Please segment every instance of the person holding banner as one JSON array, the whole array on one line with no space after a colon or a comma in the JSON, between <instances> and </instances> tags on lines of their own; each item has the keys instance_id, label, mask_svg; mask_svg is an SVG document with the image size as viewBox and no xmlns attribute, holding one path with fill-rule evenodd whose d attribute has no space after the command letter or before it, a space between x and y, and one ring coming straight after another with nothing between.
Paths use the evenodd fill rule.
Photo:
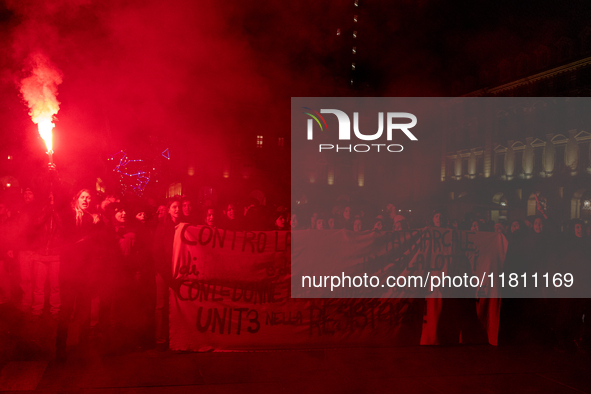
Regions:
<instances>
[{"instance_id":1,"label":"person holding banner","mask_svg":"<svg viewBox=\"0 0 591 394\"><path fill-rule=\"evenodd\" d=\"M159 351L165 351L168 347L168 330L169 292L168 290L172 283L172 259L174 235L177 227L181 222L181 202L179 198L173 198L168 201L167 214L163 222L161 222L156 230L154 242L154 248L153 252L156 274L156 307L155 311L156 327L156 346Z\"/></svg>"}]
</instances>

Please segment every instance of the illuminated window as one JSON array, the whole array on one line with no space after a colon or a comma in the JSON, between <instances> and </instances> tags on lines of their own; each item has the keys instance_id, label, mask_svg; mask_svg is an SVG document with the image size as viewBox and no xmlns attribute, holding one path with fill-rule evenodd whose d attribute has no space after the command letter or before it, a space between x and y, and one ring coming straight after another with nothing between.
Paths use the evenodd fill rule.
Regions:
<instances>
[{"instance_id":1,"label":"illuminated window","mask_svg":"<svg viewBox=\"0 0 591 394\"><path fill-rule=\"evenodd\" d=\"M179 197L182 193L182 184L180 183L171 183L169 186L167 194L167 198L171 198L178 195Z\"/></svg>"},{"instance_id":2,"label":"illuminated window","mask_svg":"<svg viewBox=\"0 0 591 394\"><path fill-rule=\"evenodd\" d=\"M356 47L353 47L352 49L352 53L355 54L356 54Z\"/></svg>"},{"instance_id":3,"label":"illuminated window","mask_svg":"<svg viewBox=\"0 0 591 394\"><path fill-rule=\"evenodd\" d=\"M358 22L358 16L356 15L354 15L354 22Z\"/></svg>"},{"instance_id":4,"label":"illuminated window","mask_svg":"<svg viewBox=\"0 0 591 394\"><path fill-rule=\"evenodd\" d=\"M278 140L278 147L283 148L284 146L284 139L283 137L279 137Z\"/></svg>"},{"instance_id":5,"label":"illuminated window","mask_svg":"<svg viewBox=\"0 0 591 394\"><path fill-rule=\"evenodd\" d=\"M353 62L352 65L352 70L355 70L356 66L355 62Z\"/></svg>"},{"instance_id":6,"label":"illuminated window","mask_svg":"<svg viewBox=\"0 0 591 394\"><path fill-rule=\"evenodd\" d=\"M356 38L357 38L357 31L353 31L353 37Z\"/></svg>"},{"instance_id":7,"label":"illuminated window","mask_svg":"<svg viewBox=\"0 0 591 394\"><path fill-rule=\"evenodd\" d=\"M355 80L351 79L351 85L353 85L354 81Z\"/></svg>"},{"instance_id":8,"label":"illuminated window","mask_svg":"<svg viewBox=\"0 0 591 394\"><path fill-rule=\"evenodd\" d=\"M262 135L258 135L257 138L257 148L262 148L263 144L263 137Z\"/></svg>"},{"instance_id":9,"label":"illuminated window","mask_svg":"<svg viewBox=\"0 0 591 394\"><path fill-rule=\"evenodd\" d=\"M355 6L357 7L359 4L358 0L355 0L354 3Z\"/></svg>"},{"instance_id":10,"label":"illuminated window","mask_svg":"<svg viewBox=\"0 0 591 394\"><path fill-rule=\"evenodd\" d=\"M338 27L336 35L339 36L341 35L341 29L339 28Z\"/></svg>"}]
</instances>

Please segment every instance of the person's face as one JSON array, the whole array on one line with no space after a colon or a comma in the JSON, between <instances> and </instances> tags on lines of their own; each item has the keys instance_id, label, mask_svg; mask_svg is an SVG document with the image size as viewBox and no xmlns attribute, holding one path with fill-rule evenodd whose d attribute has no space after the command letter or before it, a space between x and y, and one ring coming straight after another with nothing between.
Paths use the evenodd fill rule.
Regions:
<instances>
[{"instance_id":1,"label":"person's face","mask_svg":"<svg viewBox=\"0 0 591 394\"><path fill-rule=\"evenodd\" d=\"M360 232L361 230L361 220L357 219L356 221L355 219L354 226L354 231L356 232Z\"/></svg>"},{"instance_id":2,"label":"person's face","mask_svg":"<svg viewBox=\"0 0 591 394\"><path fill-rule=\"evenodd\" d=\"M180 214L179 203L178 201L174 201L170 206L168 212L173 220L173 221L177 221L179 217Z\"/></svg>"},{"instance_id":3,"label":"person's face","mask_svg":"<svg viewBox=\"0 0 591 394\"><path fill-rule=\"evenodd\" d=\"M278 229L283 229L285 225L285 217L282 215L277 218L275 223Z\"/></svg>"},{"instance_id":4,"label":"person's face","mask_svg":"<svg viewBox=\"0 0 591 394\"><path fill-rule=\"evenodd\" d=\"M294 214L291 216L291 220L290 223L292 228L296 228L298 225L297 216L298 215Z\"/></svg>"},{"instance_id":5,"label":"person's face","mask_svg":"<svg viewBox=\"0 0 591 394\"><path fill-rule=\"evenodd\" d=\"M207 210L206 219L206 224L211 227L214 223L214 211L213 209L209 209Z\"/></svg>"},{"instance_id":6,"label":"person's face","mask_svg":"<svg viewBox=\"0 0 591 394\"><path fill-rule=\"evenodd\" d=\"M235 214L234 209L232 205L228 205L226 213L227 218L231 220L234 220L235 218Z\"/></svg>"},{"instance_id":7,"label":"person's face","mask_svg":"<svg viewBox=\"0 0 591 394\"><path fill-rule=\"evenodd\" d=\"M80 208L83 210L87 210L90 206L91 201L91 197L89 193L85 191L80 194L80 195L78 199L78 203Z\"/></svg>"},{"instance_id":8,"label":"person's face","mask_svg":"<svg viewBox=\"0 0 591 394\"><path fill-rule=\"evenodd\" d=\"M374 229L381 231L383 227L382 223L381 221L377 221L374 226Z\"/></svg>"},{"instance_id":9,"label":"person's face","mask_svg":"<svg viewBox=\"0 0 591 394\"><path fill-rule=\"evenodd\" d=\"M138 212L136 215L136 219L142 223L145 223L145 212Z\"/></svg>"},{"instance_id":10,"label":"person's face","mask_svg":"<svg viewBox=\"0 0 591 394\"><path fill-rule=\"evenodd\" d=\"M543 223L541 219L540 218L536 218L534 222L533 228L536 233L541 233L543 230Z\"/></svg>"},{"instance_id":11,"label":"person's face","mask_svg":"<svg viewBox=\"0 0 591 394\"><path fill-rule=\"evenodd\" d=\"M315 228L316 227L317 215L318 217L317 213L313 213L311 217L311 222L312 228Z\"/></svg>"},{"instance_id":12,"label":"person's face","mask_svg":"<svg viewBox=\"0 0 591 394\"><path fill-rule=\"evenodd\" d=\"M400 220L399 222L395 223L394 227L394 231L401 231L403 230L402 223Z\"/></svg>"},{"instance_id":13,"label":"person's face","mask_svg":"<svg viewBox=\"0 0 591 394\"><path fill-rule=\"evenodd\" d=\"M439 213L436 213L433 217L433 225L436 227L441 227L441 216L443 216Z\"/></svg>"},{"instance_id":14,"label":"person's face","mask_svg":"<svg viewBox=\"0 0 591 394\"><path fill-rule=\"evenodd\" d=\"M191 211L191 205L190 201L183 201L182 206L182 211L184 216L189 216Z\"/></svg>"},{"instance_id":15,"label":"person's face","mask_svg":"<svg viewBox=\"0 0 591 394\"><path fill-rule=\"evenodd\" d=\"M396 207L392 204L389 204L388 207L389 218L393 220L397 213Z\"/></svg>"},{"instance_id":16,"label":"person's face","mask_svg":"<svg viewBox=\"0 0 591 394\"><path fill-rule=\"evenodd\" d=\"M511 224L511 233L513 233L520 230L520 226L519 222L515 221Z\"/></svg>"},{"instance_id":17,"label":"person's face","mask_svg":"<svg viewBox=\"0 0 591 394\"><path fill-rule=\"evenodd\" d=\"M34 195L32 191L28 190L24 192L23 196L25 203L29 203L33 201L34 201Z\"/></svg>"},{"instance_id":18,"label":"person's face","mask_svg":"<svg viewBox=\"0 0 591 394\"><path fill-rule=\"evenodd\" d=\"M125 210L121 209L115 213L115 219L118 223L122 224L126 222L126 214Z\"/></svg>"},{"instance_id":19,"label":"person's face","mask_svg":"<svg viewBox=\"0 0 591 394\"><path fill-rule=\"evenodd\" d=\"M350 207L345 207L344 211L343 212L343 216L346 220L350 220Z\"/></svg>"},{"instance_id":20,"label":"person's face","mask_svg":"<svg viewBox=\"0 0 591 394\"><path fill-rule=\"evenodd\" d=\"M497 233L503 233L504 231L504 226L500 223L496 223L494 227L494 231Z\"/></svg>"},{"instance_id":21,"label":"person's face","mask_svg":"<svg viewBox=\"0 0 591 394\"><path fill-rule=\"evenodd\" d=\"M479 223L478 221L474 221L472 224L471 229L472 232L478 232L479 230Z\"/></svg>"},{"instance_id":22,"label":"person's face","mask_svg":"<svg viewBox=\"0 0 591 394\"><path fill-rule=\"evenodd\" d=\"M583 237L583 228L582 224L578 223L574 225L574 232L576 237L581 238Z\"/></svg>"},{"instance_id":23,"label":"person's face","mask_svg":"<svg viewBox=\"0 0 591 394\"><path fill-rule=\"evenodd\" d=\"M335 228L335 223L334 218L329 218L328 221L328 225L331 230Z\"/></svg>"},{"instance_id":24,"label":"person's face","mask_svg":"<svg viewBox=\"0 0 591 394\"><path fill-rule=\"evenodd\" d=\"M158 219L163 219L165 216L166 212L166 208L164 205L160 205L157 209L157 211L156 211Z\"/></svg>"},{"instance_id":25,"label":"person's face","mask_svg":"<svg viewBox=\"0 0 591 394\"><path fill-rule=\"evenodd\" d=\"M101 210L105 211L107 206L112 203L116 202L118 200L113 196L108 196L101 202L100 207L101 205Z\"/></svg>"},{"instance_id":26,"label":"person's face","mask_svg":"<svg viewBox=\"0 0 591 394\"><path fill-rule=\"evenodd\" d=\"M316 229L319 230L323 230L324 228L324 220L320 219L319 218L316 222Z\"/></svg>"}]
</instances>

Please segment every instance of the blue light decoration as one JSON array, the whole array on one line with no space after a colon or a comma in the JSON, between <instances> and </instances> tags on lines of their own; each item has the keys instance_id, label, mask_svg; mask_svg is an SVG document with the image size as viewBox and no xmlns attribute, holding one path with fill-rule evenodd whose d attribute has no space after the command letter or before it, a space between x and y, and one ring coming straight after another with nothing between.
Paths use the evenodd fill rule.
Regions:
<instances>
[{"instance_id":1,"label":"blue light decoration","mask_svg":"<svg viewBox=\"0 0 591 394\"><path fill-rule=\"evenodd\" d=\"M121 150L113 155L109 155L107 160L116 162L113 171L119 173L121 177L120 183L124 191L131 189L136 195L141 196L150 180L151 176L150 172L143 169L143 159L132 159L122 150Z\"/></svg>"}]
</instances>

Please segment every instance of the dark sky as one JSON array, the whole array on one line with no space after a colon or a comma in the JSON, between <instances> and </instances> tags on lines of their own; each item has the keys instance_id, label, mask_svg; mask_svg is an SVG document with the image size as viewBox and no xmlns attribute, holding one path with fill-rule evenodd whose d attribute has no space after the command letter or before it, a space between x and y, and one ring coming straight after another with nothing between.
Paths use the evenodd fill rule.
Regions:
<instances>
[{"instance_id":1,"label":"dark sky","mask_svg":"<svg viewBox=\"0 0 591 394\"><path fill-rule=\"evenodd\" d=\"M360 0L357 8L345 1L279 1L107 0L0 0L0 134L6 143L2 149L39 150L39 141L18 90L19 81L28 74L27 59L35 50L43 53L63 72L63 82L58 88L61 109L57 116L55 149L63 159L79 163L124 147L144 146L156 148L195 143L208 148L198 153L224 156L237 135L264 130L289 130L289 97L294 96L374 95L379 96L447 96L452 79L476 73L483 67L495 67L502 58L512 59L522 51L531 52L539 43L551 45L563 35L577 36L590 14L589 2L490 1L466 2L420 1L379 1ZM350 29L352 16L359 12L359 57L364 85L362 91L350 89L347 83L351 60L349 42L336 38L336 28Z\"/></svg>"}]
</instances>

